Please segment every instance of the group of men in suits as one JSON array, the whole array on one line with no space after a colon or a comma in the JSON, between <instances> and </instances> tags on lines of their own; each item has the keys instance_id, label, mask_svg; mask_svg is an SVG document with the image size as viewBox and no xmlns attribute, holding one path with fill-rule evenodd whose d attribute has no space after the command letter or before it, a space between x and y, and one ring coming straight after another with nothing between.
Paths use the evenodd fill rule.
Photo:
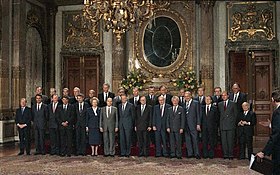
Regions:
<instances>
[{"instance_id":1,"label":"group of men in suits","mask_svg":"<svg viewBox=\"0 0 280 175\"><path fill-rule=\"evenodd\" d=\"M251 143L253 132L255 121L255 117L246 117L250 110L247 103L248 109L242 107L247 100L246 95L240 91L240 87L237 83L232 86L233 93L229 94L226 91L222 92L220 87L216 87L214 91L214 96L204 96L204 87L199 87L197 91L197 97L193 97L191 92L181 89L178 96L173 96L167 92L167 87L163 85L159 89L159 95L156 95L155 87L149 87L147 96L140 96L138 87L133 88L133 95L129 100L124 89L120 88L117 95L109 91L110 86L103 83L102 92L98 94L99 106L102 110L99 124L100 130L103 134L104 150L104 156L115 155L115 135L118 135L118 140L120 147L120 156L130 156L132 144L138 143L139 149L139 156L149 156L149 146L152 140L156 147L156 157L172 157L182 158L182 151L181 146L185 140L187 157L201 158L198 144L201 139L203 146L203 158L213 158L218 135L220 134L224 157L225 158L233 159L233 149L235 142L236 128L239 127L243 134L238 135L243 148L247 145L250 152L252 148ZM51 146L51 150L50 154L58 154L71 156L74 136L75 140L76 155L85 155L86 147L86 111L90 106L89 102L94 98L94 90L90 90L88 98L84 98L84 95L80 93L80 89L76 86L73 91L74 97L69 97L69 88L63 88L63 95L60 99L57 94L53 93L49 104L43 104L47 102L46 97L42 95L42 87L36 89L36 96L31 100L33 105L31 111L26 106L26 99L21 99L21 108L18 109L16 116L20 134L20 154L22 154L25 146L27 154L30 154L30 146L25 143L30 143L30 137L26 135L30 132L30 126L31 120L33 120L35 140L36 154L45 154L45 149L44 145L46 129L49 130ZM245 158L243 149L240 158ZM245 116L243 114L244 108L248 110ZM249 134L243 130L252 130ZM21 112L23 108L28 109L24 112ZM48 122L48 128L45 127Z\"/></svg>"}]
</instances>

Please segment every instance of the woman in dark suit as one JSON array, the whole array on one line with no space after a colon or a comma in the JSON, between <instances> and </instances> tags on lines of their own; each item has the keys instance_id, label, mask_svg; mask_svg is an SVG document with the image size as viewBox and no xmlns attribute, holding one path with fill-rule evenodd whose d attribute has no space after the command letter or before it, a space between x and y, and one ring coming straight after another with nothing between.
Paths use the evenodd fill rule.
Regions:
<instances>
[{"instance_id":1,"label":"woman in dark suit","mask_svg":"<svg viewBox=\"0 0 280 175\"><path fill-rule=\"evenodd\" d=\"M91 100L91 105L93 106L87 109L86 124L86 129L89 135L89 144L91 145L92 151L92 156L97 156L98 154L98 148L100 144L100 132L99 128L100 114L100 108L96 105L98 105L98 99L95 97L94 96Z\"/></svg>"}]
</instances>

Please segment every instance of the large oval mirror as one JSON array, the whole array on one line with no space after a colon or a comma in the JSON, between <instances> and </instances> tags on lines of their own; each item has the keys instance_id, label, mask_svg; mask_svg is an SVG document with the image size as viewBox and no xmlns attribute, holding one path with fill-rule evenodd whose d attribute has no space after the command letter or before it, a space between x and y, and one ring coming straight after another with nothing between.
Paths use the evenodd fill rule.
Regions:
<instances>
[{"instance_id":1,"label":"large oval mirror","mask_svg":"<svg viewBox=\"0 0 280 175\"><path fill-rule=\"evenodd\" d=\"M169 66L176 61L177 58L180 51L181 45L181 38L179 28L175 21L172 19L168 17L157 17L148 24L145 30L144 37L144 49L145 57L149 63L150 63L155 66L160 67L164 67Z\"/></svg>"}]
</instances>

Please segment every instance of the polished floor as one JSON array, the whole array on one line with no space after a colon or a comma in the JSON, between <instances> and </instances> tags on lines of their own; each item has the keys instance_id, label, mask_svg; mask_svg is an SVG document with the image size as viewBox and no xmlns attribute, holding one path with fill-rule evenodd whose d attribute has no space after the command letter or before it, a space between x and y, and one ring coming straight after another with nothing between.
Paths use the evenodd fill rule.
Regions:
<instances>
[{"instance_id":1,"label":"polished floor","mask_svg":"<svg viewBox=\"0 0 280 175\"><path fill-rule=\"evenodd\" d=\"M9 156L13 156L18 154L19 150L18 142L9 143L1 144L0 145L0 158L3 157ZM254 143L253 144L254 148L254 152L257 152L262 150L266 143L268 138L264 138L260 139L254 139ZM35 150L31 150L31 153L35 152L33 151Z\"/></svg>"}]
</instances>

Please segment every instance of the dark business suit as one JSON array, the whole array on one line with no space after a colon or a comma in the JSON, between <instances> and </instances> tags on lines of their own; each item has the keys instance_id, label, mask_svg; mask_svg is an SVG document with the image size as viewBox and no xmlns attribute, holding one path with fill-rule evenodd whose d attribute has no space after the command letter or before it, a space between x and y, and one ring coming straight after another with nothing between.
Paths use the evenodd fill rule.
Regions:
<instances>
[{"instance_id":1,"label":"dark business suit","mask_svg":"<svg viewBox=\"0 0 280 175\"><path fill-rule=\"evenodd\" d=\"M181 158L182 156L182 134L180 134L180 129L184 129L185 125L185 113L184 109L180 106L178 104L176 112L173 110L173 106L168 109L168 112L166 126L168 128L170 128L170 156L173 157ZM176 149L176 154L175 152Z\"/></svg>"},{"instance_id":2,"label":"dark business suit","mask_svg":"<svg viewBox=\"0 0 280 175\"><path fill-rule=\"evenodd\" d=\"M179 105L183 107L183 106L185 103L185 101L184 96L179 96Z\"/></svg>"},{"instance_id":3,"label":"dark business suit","mask_svg":"<svg viewBox=\"0 0 280 175\"><path fill-rule=\"evenodd\" d=\"M72 96L70 97L69 98L69 103L73 105L77 103L78 101L77 102L77 97L73 96Z\"/></svg>"},{"instance_id":4,"label":"dark business suit","mask_svg":"<svg viewBox=\"0 0 280 175\"><path fill-rule=\"evenodd\" d=\"M243 113L239 113L238 118L238 122L243 121L250 122L250 125L238 126L238 135L240 147L240 158L243 159L245 158L245 149L247 144L248 152L248 158L250 159L253 152L253 143L254 127L256 124L256 116L254 112L252 111L248 111L246 116L244 112Z\"/></svg>"},{"instance_id":5,"label":"dark business suit","mask_svg":"<svg viewBox=\"0 0 280 175\"><path fill-rule=\"evenodd\" d=\"M139 104L140 106L140 96L138 96L138 100L136 101L135 102L134 97L131 98L127 101L132 104L133 104L134 109L136 112L136 108ZM132 145L135 146L137 145L137 134L135 130L133 129L131 136L132 134L131 138L132 136Z\"/></svg>"},{"instance_id":6,"label":"dark business suit","mask_svg":"<svg viewBox=\"0 0 280 175\"><path fill-rule=\"evenodd\" d=\"M147 95L146 98L147 103L146 101L146 103L151 106L154 107L155 104L156 106L156 100L157 102L156 97L156 95Z\"/></svg>"},{"instance_id":7,"label":"dark business suit","mask_svg":"<svg viewBox=\"0 0 280 175\"><path fill-rule=\"evenodd\" d=\"M60 108L60 114L58 120L60 134L61 150L61 155L71 155L72 151L72 143L73 131L73 127L75 119L75 108L73 105L69 104L67 104L67 108L65 109L64 110L64 105L59 106ZM67 121L68 123L68 125L67 126L63 126L62 123Z\"/></svg>"},{"instance_id":8,"label":"dark business suit","mask_svg":"<svg viewBox=\"0 0 280 175\"><path fill-rule=\"evenodd\" d=\"M272 155L273 167L273 175L279 175L280 173L280 107L276 108L278 109L275 109L272 115L271 127L272 131L269 139L265 147L262 152L266 155L268 156Z\"/></svg>"},{"instance_id":9,"label":"dark business suit","mask_svg":"<svg viewBox=\"0 0 280 175\"><path fill-rule=\"evenodd\" d=\"M22 129L18 127L19 136L20 142L19 146L20 148L20 152L23 153L25 148L27 154L30 154L30 131L31 127L32 113L30 108L25 106L24 111L21 107L16 110L16 115L15 119L16 125L21 124L26 124L27 126L23 128Z\"/></svg>"},{"instance_id":10,"label":"dark business suit","mask_svg":"<svg viewBox=\"0 0 280 175\"><path fill-rule=\"evenodd\" d=\"M124 104L120 104L118 109L119 113L119 122L120 138L121 156L129 156L131 152L131 137L133 129L133 127L135 119L135 110L133 104L127 102L124 110L122 109L122 105Z\"/></svg>"},{"instance_id":11,"label":"dark business suit","mask_svg":"<svg viewBox=\"0 0 280 175\"><path fill-rule=\"evenodd\" d=\"M193 100L198 101L200 103L200 107L204 107L202 106L206 105L205 100L205 96L201 96L201 101L199 96L198 95L197 97L193 98Z\"/></svg>"},{"instance_id":12,"label":"dark business suit","mask_svg":"<svg viewBox=\"0 0 280 175\"><path fill-rule=\"evenodd\" d=\"M147 103L146 101L146 103L151 106L152 106L152 109L156 104L156 95L147 95L146 98ZM152 142L150 143L155 144L155 133L152 129L148 134L149 138L148 137L149 141L150 142Z\"/></svg>"},{"instance_id":13,"label":"dark business suit","mask_svg":"<svg viewBox=\"0 0 280 175\"><path fill-rule=\"evenodd\" d=\"M113 106L117 108L118 108L119 104L121 104L121 97L119 96L115 96L113 100Z\"/></svg>"},{"instance_id":14,"label":"dark business suit","mask_svg":"<svg viewBox=\"0 0 280 175\"><path fill-rule=\"evenodd\" d=\"M76 121L75 125L76 143L76 154L78 154L85 155L86 151L86 117L87 109L91 107L90 106L87 102L84 102L82 106L82 108L80 111L80 103L76 103L75 105Z\"/></svg>"},{"instance_id":15,"label":"dark business suit","mask_svg":"<svg viewBox=\"0 0 280 175\"><path fill-rule=\"evenodd\" d=\"M103 107L101 110L100 123L100 128L104 129L103 130L104 151L104 156L109 155L114 156L115 154L115 129L119 127L118 124L118 111L116 107L112 106L111 107L111 112L108 108L109 111L107 111L107 107Z\"/></svg>"},{"instance_id":16,"label":"dark business suit","mask_svg":"<svg viewBox=\"0 0 280 175\"><path fill-rule=\"evenodd\" d=\"M38 111L37 106L37 104L33 105L32 110L33 121L34 127L35 145L36 149L36 153L41 154L45 154L45 138L46 122L48 118L48 109L47 105L42 103L40 108Z\"/></svg>"},{"instance_id":17,"label":"dark business suit","mask_svg":"<svg viewBox=\"0 0 280 175\"><path fill-rule=\"evenodd\" d=\"M242 104L245 102L247 102L247 95L245 93L239 92L238 98L236 103L237 105L237 107L238 113L243 112ZM233 101L234 99L234 93L231 93L229 96L229 100Z\"/></svg>"},{"instance_id":18,"label":"dark business suit","mask_svg":"<svg viewBox=\"0 0 280 175\"><path fill-rule=\"evenodd\" d=\"M147 131L148 127L151 127L152 123L152 108L151 106L146 104L143 112L141 112L141 106L143 105L138 105L136 109L135 124L138 141L139 149L139 156L148 156L149 154L149 141L148 136L149 132Z\"/></svg>"},{"instance_id":19,"label":"dark business suit","mask_svg":"<svg viewBox=\"0 0 280 175\"><path fill-rule=\"evenodd\" d=\"M115 95L114 93L110 92L108 92L108 97L107 97L105 101L104 100L104 92L102 92L98 94L99 103L98 104L99 107L105 107L107 104L106 100L107 100L107 98L111 98L114 99Z\"/></svg>"},{"instance_id":20,"label":"dark business suit","mask_svg":"<svg viewBox=\"0 0 280 175\"><path fill-rule=\"evenodd\" d=\"M55 110L52 102L48 106L48 122L49 126L50 144L51 147L50 154L59 154L59 148L60 142L59 137L58 120L60 114L60 110L58 102L57 102Z\"/></svg>"},{"instance_id":21,"label":"dark business suit","mask_svg":"<svg viewBox=\"0 0 280 175\"><path fill-rule=\"evenodd\" d=\"M153 121L152 125L156 127L155 136L156 154L156 156L162 156L162 155L166 157L168 156L167 147L167 141L166 124L168 112L168 108L169 108L172 106L168 104L165 104L163 108L163 112L161 114L160 106L159 104L157 105L155 105L153 109Z\"/></svg>"},{"instance_id":22,"label":"dark business suit","mask_svg":"<svg viewBox=\"0 0 280 175\"><path fill-rule=\"evenodd\" d=\"M219 121L219 119L218 110L216 106L212 105L209 108L209 112L207 112L208 110L207 111L208 106L206 105L202 107L202 112L201 110L202 116L202 134L203 152L203 157L205 158L210 157L208 158L213 158L214 156L214 151L217 135L217 124ZM210 149L208 149L208 145L210 145Z\"/></svg>"},{"instance_id":23,"label":"dark business suit","mask_svg":"<svg viewBox=\"0 0 280 175\"><path fill-rule=\"evenodd\" d=\"M166 94L165 99L165 103L171 105L172 107L172 100L171 100L173 96L169 94ZM158 97L162 96L163 95L159 95L159 96L157 96L156 100L156 104L159 104L158 99Z\"/></svg>"},{"instance_id":24,"label":"dark business suit","mask_svg":"<svg viewBox=\"0 0 280 175\"><path fill-rule=\"evenodd\" d=\"M212 96L212 104L217 107L218 107L218 103L223 101L223 100L221 96L217 96L216 95Z\"/></svg>"},{"instance_id":25,"label":"dark business suit","mask_svg":"<svg viewBox=\"0 0 280 175\"><path fill-rule=\"evenodd\" d=\"M187 102L183 105L184 109L185 117L186 117L185 122L185 128L184 126L185 134L185 139L187 151L187 155L188 157L195 156L200 156L198 146L198 136L197 125L201 125L201 116L200 109L201 111L200 105L198 101L192 100L188 107L187 106Z\"/></svg>"},{"instance_id":26,"label":"dark business suit","mask_svg":"<svg viewBox=\"0 0 280 175\"><path fill-rule=\"evenodd\" d=\"M140 101L140 96L138 96L138 98L137 103L135 100L134 102L134 97L131 98L127 101L132 104L133 104L135 108L139 105L141 104Z\"/></svg>"},{"instance_id":27,"label":"dark business suit","mask_svg":"<svg viewBox=\"0 0 280 175\"><path fill-rule=\"evenodd\" d=\"M50 100L49 100L48 96L44 95L42 95L42 103L46 104L47 105L48 105ZM37 104L36 99L36 97L32 97L31 100L31 107L32 109L33 105Z\"/></svg>"},{"instance_id":28,"label":"dark business suit","mask_svg":"<svg viewBox=\"0 0 280 175\"><path fill-rule=\"evenodd\" d=\"M235 135L235 131L237 124L237 117L238 113L237 108L235 103L230 100L229 99L226 108L224 108L224 101L223 101L218 104L218 108L220 113L220 124L221 136L222 146L223 150L224 158L233 158L233 152Z\"/></svg>"}]
</instances>

